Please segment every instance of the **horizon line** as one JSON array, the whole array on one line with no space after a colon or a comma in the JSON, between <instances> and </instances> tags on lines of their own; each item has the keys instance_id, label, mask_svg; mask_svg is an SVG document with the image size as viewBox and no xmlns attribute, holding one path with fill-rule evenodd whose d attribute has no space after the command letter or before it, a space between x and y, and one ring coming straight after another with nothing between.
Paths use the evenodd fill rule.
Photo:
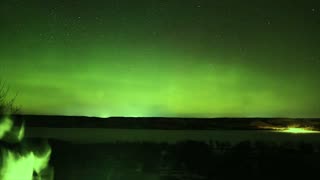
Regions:
<instances>
[{"instance_id":1,"label":"horizon line","mask_svg":"<svg viewBox=\"0 0 320 180\"><path fill-rule=\"evenodd\" d=\"M270 117L249 116L237 117L227 116L207 117L194 117L174 116L113 116L103 117L99 116L79 115L66 115L48 114L11 114L11 116L50 116L69 117L78 117L97 118L101 119L116 118L156 118L181 119L320 119L320 117Z\"/></svg>"}]
</instances>

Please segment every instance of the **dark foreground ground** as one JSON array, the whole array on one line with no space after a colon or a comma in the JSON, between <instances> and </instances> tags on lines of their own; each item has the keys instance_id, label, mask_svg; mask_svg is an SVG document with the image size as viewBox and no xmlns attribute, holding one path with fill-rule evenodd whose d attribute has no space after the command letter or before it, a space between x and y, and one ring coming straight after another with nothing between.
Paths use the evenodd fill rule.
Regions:
<instances>
[{"instance_id":1,"label":"dark foreground ground","mask_svg":"<svg viewBox=\"0 0 320 180\"><path fill-rule=\"evenodd\" d=\"M267 179L308 179L319 177L320 167L320 133L302 134L294 134L275 132L267 128L295 126L295 127L312 127L316 130L320 130L320 121L316 119L258 119L254 118L244 119L194 119L172 118L109 118L105 119L81 117L28 116L20 117L25 125L25 142L33 139L48 140L52 150L49 173L54 172L54 180L202 180ZM16 145L18 149L23 149L23 143ZM12 145L6 145L9 149Z\"/></svg>"},{"instance_id":2,"label":"dark foreground ground","mask_svg":"<svg viewBox=\"0 0 320 180\"><path fill-rule=\"evenodd\" d=\"M55 179L60 180L191 180L254 179L288 179L295 178L308 179L319 176L320 168L320 142L311 144L302 142L272 143L243 141L236 144L231 144L230 142L214 141L207 143L196 141L184 141L173 144L161 143L127 143L123 142L119 143L87 144L76 144L62 141L50 140L53 151L50 163L54 168Z\"/></svg>"}]
</instances>

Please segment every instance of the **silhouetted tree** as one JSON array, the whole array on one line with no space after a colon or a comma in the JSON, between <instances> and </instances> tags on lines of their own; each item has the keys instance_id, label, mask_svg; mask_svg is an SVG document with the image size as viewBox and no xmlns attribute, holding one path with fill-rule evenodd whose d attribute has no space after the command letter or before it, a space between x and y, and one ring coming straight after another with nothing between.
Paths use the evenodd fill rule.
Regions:
<instances>
[{"instance_id":1,"label":"silhouetted tree","mask_svg":"<svg viewBox=\"0 0 320 180\"><path fill-rule=\"evenodd\" d=\"M19 111L19 107L15 105L15 101L17 96L16 94L14 97L9 97L9 93L10 89L8 85L2 80L0 80L0 115L14 114L18 112Z\"/></svg>"}]
</instances>

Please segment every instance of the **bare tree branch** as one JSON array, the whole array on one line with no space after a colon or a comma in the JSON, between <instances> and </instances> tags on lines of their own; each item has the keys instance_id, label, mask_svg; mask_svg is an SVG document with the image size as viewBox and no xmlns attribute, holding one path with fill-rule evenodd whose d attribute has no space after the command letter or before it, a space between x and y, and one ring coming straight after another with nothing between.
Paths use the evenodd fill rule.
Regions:
<instances>
[{"instance_id":1,"label":"bare tree branch","mask_svg":"<svg viewBox=\"0 0 320 180\"><path fill-rule=\"evenodd\" d=\"M18 94L11 98L9 97L9 93L10 89L6 82L2 80L0 80L0 114L14 114L18 112L20 108L19 107L15 105L15 101L17 97Z\"/></svg>"}]
</instances>

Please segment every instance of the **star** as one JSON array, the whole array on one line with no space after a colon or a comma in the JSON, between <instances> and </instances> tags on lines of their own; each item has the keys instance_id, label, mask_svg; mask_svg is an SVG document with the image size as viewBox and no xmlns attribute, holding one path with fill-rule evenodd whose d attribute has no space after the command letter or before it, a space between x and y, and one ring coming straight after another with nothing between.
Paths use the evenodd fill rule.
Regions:
<instances>
[{"instance_id":1,"label":"star","mask_svg":"<svg viewBox=\"0 0 320 180\"><path fill-rule=\"evenodd\" d=\"M266 24L270 25L271 23L270 19L265 19L265 24Z\"/></svg>"}]
</instances>

